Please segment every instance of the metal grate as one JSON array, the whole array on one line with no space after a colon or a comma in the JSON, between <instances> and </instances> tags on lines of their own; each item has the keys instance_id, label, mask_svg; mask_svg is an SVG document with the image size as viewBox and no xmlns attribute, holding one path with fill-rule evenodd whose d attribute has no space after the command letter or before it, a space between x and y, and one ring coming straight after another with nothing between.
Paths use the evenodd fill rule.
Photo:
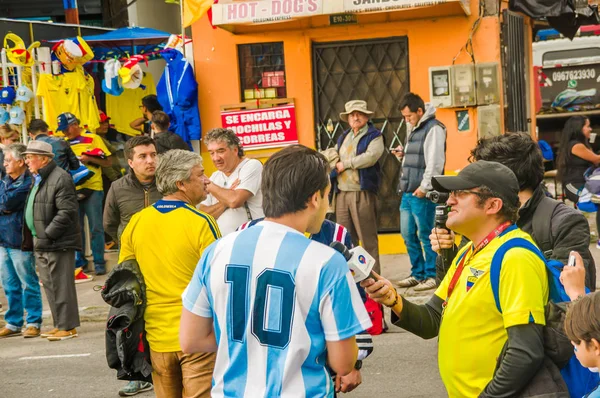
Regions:
<instances>
[{"instance_id":1,"label":"metal grate","mask_svg":"<svg viewBox=\"0 0 600 398\"><path fill-rule=\"evenodd\" d=\"M527 74L525 64L526 57L525 50L525 22L523 17L507 10L503 10L503 15L502 36L501 40L502 46L502 51L501 51L504 75L504 81L512 83L504 85L504 96L506 99L506 104L505 123L507 131L528 131L528 124L529 120L527 114L529 94L527 89L526 76Z\"/></svg>"},{"instance_id":2,"label":"metal grate","mask_svg":"<svg viewBox=\"0 0 600 398\"><path fill-rule=\"evenodd\" d=\"M393 232L399 230L399 196L397 192L399 169L399 163L389 151L389 147L405 141L406 127L398 107L400 100L409 90L408 42L406 37L393 37L385 39L321 43L313 43L313 71L316 137L316 146L320 151L335 146L338 138L348 126L339 119L339 113L344 111L344 104L351 99L361 99L367 101L370 110L375 111L371 121L382 131L386 147L384 154L379 161L382 172L382 183L379 193L378 224L380 232ZM330 118L333 125L332 131L328 131L327 125Z\"/></svg>"},{"instance_id":3,"label":"metal grate","mask_svg":"<svg viewBox=\"0 0 600 398\"><path fill-rule=\"evenodd\" d=\"M238 46L241 93L242 100L244 100L244 90L252 90L263 87L263 72L270 72L285 71L284 54L283 42L275 42L273 43L267 43L247 44ZM277 98L286 98L286 88L284 84L284 87L277 87Z\"/></svg>"}]
</instances>

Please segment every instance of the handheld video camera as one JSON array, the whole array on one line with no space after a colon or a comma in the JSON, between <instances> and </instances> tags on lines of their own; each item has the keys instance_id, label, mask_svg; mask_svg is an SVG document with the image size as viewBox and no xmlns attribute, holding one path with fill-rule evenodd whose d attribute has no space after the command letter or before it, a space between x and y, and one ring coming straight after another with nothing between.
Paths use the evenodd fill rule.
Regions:
<instances>
[{"instance_id":1,"label":"handheld video camera","mask_svg":"<svg viewBox=\"0 0 600 398\"><path fill-rule=\"evenodd\" d=\"M438 204L435 211L435 227L440 228L447 229L446 224L448 212L448 207L446 203L449 198L449 193L432 190L426 193L426 198L432 202Z\"/></svg>"},{"instance_id":2,"label":"handheld video camera","mask_svg":"<svg viewBox=\"0 0 600 398\"><path fill-rule=\"evenodd\" d=\"M446 205L446 203L449 198L449 193L445 192L440 192L433 190L426 193L426 198L432 202L437 204L435 211L435 219L434 217L435 228L445 229L448 230L446 226L446 222L448 218L449 206ZM446 264L449 262L451 254L451 249L442 249L440 254L444 262L444 266L446 269Z\"/></svg>"}]
</instances>

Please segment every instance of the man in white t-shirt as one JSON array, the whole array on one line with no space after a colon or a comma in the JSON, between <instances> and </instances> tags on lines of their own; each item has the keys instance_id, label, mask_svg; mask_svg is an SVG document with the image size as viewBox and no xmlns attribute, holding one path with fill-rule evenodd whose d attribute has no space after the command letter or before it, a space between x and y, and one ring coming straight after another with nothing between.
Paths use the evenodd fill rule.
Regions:
<instances>
[{"instance_id":1,"label":"man in white t-shirt","mask_svg":"<svg viewBox=\"0 0 600 398\"><path fill-rule=\"evenodd\" d=\"M242 224L257 218L264 217L262 205L261 179L263 166L259 160L245 158L239 137L230 129L217 128L212 130L203 138L213 162L217 170L210 177L211 184L207 188L209 194L206 200L199 205L199 209L211 215L216 219L223 236L234 231Z\"/></svg>"}]
</instances>

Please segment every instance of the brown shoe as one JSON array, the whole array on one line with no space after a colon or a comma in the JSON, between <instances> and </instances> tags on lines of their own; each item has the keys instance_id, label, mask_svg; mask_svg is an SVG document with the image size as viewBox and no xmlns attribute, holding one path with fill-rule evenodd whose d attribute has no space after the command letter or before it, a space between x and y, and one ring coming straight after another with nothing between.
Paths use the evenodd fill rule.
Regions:
<instances>
[{"instance_id":1,"label":"brown shoe","mask_svg":"<svg viewBox=\"0 0 600 398\"><path fill-rule=\"evenodd\" d=\"M29 328L28 326L23 334L24 339L25 338L34 338L40 336L40 329L33 326L30 326Z\"/></svg>"},{"instance_id":2,"label":"brown shoe","mask_svg":"<svg viewBox=\"0 0 600 398\"><path fill-rule=\"evenodd\" d=\"M20 329L18 331L14 331L5 327L4 326L1 330L0 328L0 338L3 338L16 336L20 336L22 333Z\"/></svg>"},{"instance_id":3,"label":"brown shoe","mask_svg":"<svg viewBox=\"0 0 600 398\"><path fill-rule=\"evenodd\" d=\"M60 330L53 335L48 337L49 342L50 341L60 341L70 339L78 336L76 329L72 329L70 330Z\"/></svg>"},{"instance_id":4,"label":"brown shoe","mask_svg":"<svg viewBox=\"0 0 600 398\"><path fill-rule=\"evenodd\" d=\"M47 338L54 335L55 334L59 331L58 328L53 328L52 330L45 332L41 333L40 336L40 337L45 338Z\"/></svg>"}]
</instances>

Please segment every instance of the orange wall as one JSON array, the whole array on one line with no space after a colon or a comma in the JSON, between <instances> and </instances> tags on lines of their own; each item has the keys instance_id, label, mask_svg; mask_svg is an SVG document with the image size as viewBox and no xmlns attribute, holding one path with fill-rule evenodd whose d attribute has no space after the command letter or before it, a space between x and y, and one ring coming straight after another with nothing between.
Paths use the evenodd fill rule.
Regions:
<instances>
[{"instance_id":1,"label":"orange wall","mask_svg":"<svg viewBox=\"0 0 600 398\"><path fill-rule=\"evenodd\" d=\"M423 19L423 15L444 12L450 8L434 8L388 13L358 15L358 24L330 27L326 16L305 19L284 24L272 24L248 27L235 27L236 32L245 31L234 34L220 28L212 29L206 17L192 25L196 76L198 81L200 110L204 131L221 126L219 106L241 102L239 81L237 45L256 42L284 41L286 82L288 97L295 99L299 140L301 144L315 147L314 128L311 42L320 42L408 36L410 74L410 90L422 96L425 101L429 100L428 70L430 66L450 65L454 56L465 43L472 25L476 17L478 0L471 0L471 9L474 15L468 17L455 12L453 16L439 16ZM477 138L476 128L477 122L475 108L470 108L470 131L458 133L454 108L438 110L438 118L448 127L447 152L447 171L453 171L466 165L470 149L475 145ZM475 57L477 62L487 62L500 61L499 22L496 17L485 17L474 38ZM471 59L463 52L456 63L468 63ZM207 157L205 166L209 175L213 169L212 163ZM261 153L267 157L271 152Z\"/></svg>"}]
</instances>

